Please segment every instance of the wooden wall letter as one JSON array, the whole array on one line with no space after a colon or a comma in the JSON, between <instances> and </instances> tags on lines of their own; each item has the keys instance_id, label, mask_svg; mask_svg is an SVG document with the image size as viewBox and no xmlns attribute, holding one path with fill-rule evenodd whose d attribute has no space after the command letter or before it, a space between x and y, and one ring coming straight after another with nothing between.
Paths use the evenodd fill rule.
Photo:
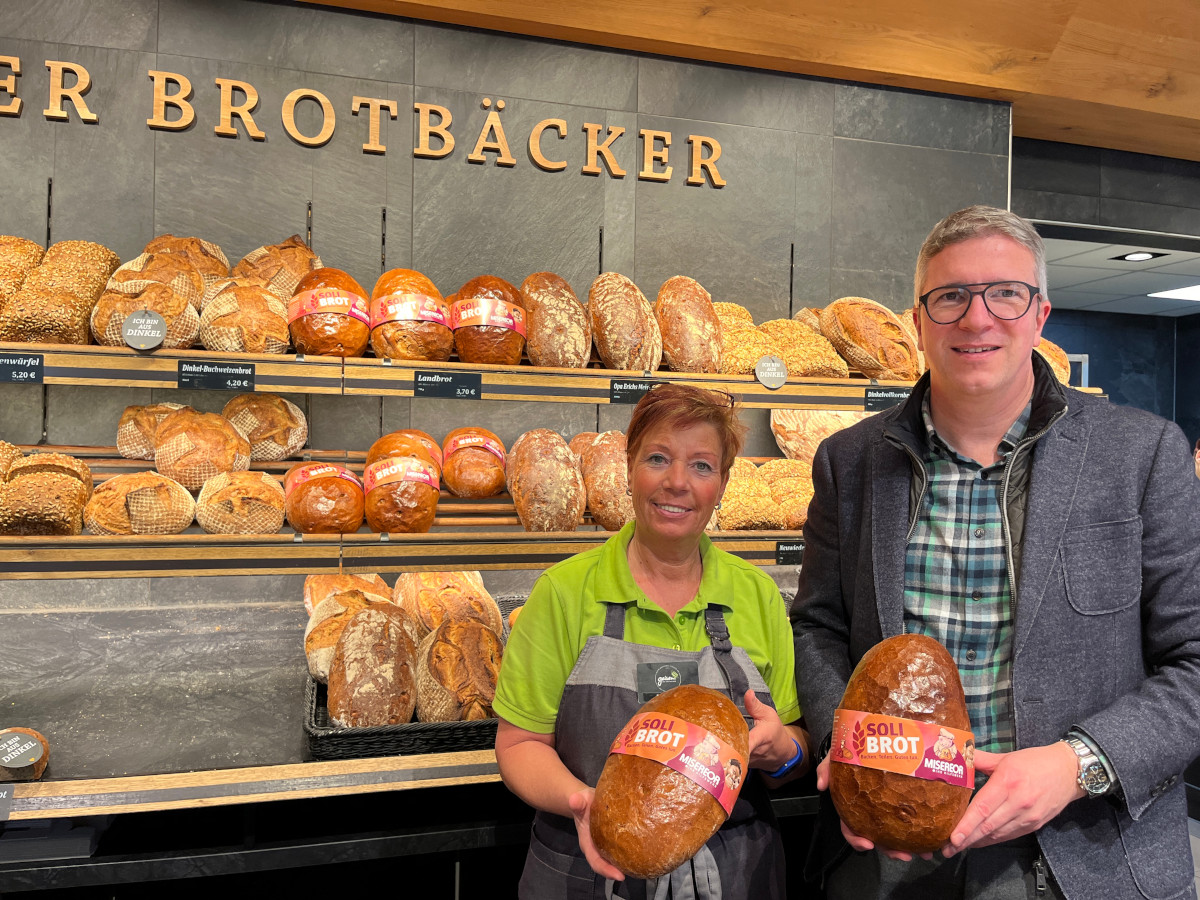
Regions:
<instances>
[{"instance_id":1,"label":"wooden wall letter","mask_svg":"<svg viewBox=\"0 0 1200 900\"><path fill-rule=\"evenodd\" d=\"M187 127L194 121L195 115L193 106L188 101L192 94L192 84L188 78L180 74L155 70L148 70L148 74L153 80L153 115L146 122L150 127L168 130L181 130ZM179 119L171 120L166 119L166 106L173 106L181 111ZM168 94L167 90L170 83L178 84L179 90L173 94Z\"/></svg>"},{"instance_id":2,"label":"wooden wall letter","mask_svg":"<svg viewBox=\"0 0 1200 900\"><path fill-rule=\"evenodd\" d=\"M448 156L454 149L455 141L449 130L452 120L452 115L448 109L437 104L414 103L414 111L419 112L418 143L413 152L414 156L428 158L440 158ZM429 142L434 133L442 140L442 146L434 149ZM436 113L440 119L436 125L431 120L431 113Z\"/></svg>"},{"instance_id":3,"label":"wooden wall letter","mask_svg":"<svg viewBox=\"0 0 1200 900\"><path fill-rule=\"evenodd\" d=\"M704 136L694 135L689 135L688 142L691 146L691 174L685 182L689 185L702 185L705 180L702 170L707 173L713 187L718 188L725 186L727 182L720 175L715 164L720 157L722 152L720 144L716 139ZM703 150L707 146L711 151L711 156L704 157Z\"/></svg>"},{"instance_id":4,"label":"wooden wall letter","mask_svg":"<svg viewBox=\"0 0 1200 900\"><path fill-rule=\"evenodd\" d=\"M88 123L98 123L98 116L90 111L82 97L89 89L91 85L90 75L84 66L64 61L45 60L45 64L50 73L49 107L43 111L46 118L57 120L67 120L70 116L63 107L63 102L66 98L71 100L81 120ZM63 87L64 73L69 71L77 79L72 87Z\"/></svg>"},{"instance_id":5,"label":"wooden wall letter","mask_svg":"<svg viewBox=\"0 0 1200 900\"><path fill-rule=\"evenodd\" d=\"M541 152L541 138L544 131L548 128L552 128L557 131L560 140L565 138L567 124L564 119L545 119L535 125L530 134L528 147L530 155L536 165L545 171L562 171L568 166L566 161L551 161Z\"/></svg>"},{"instance_id":6,"label":"wooden wall letter","mask_svg":"<svg viewBox=\"0 0 1200 900\"><path fill-rule=\"evenodd\" d=\"M587 147L586 162L581 171L585 174L598 175L602 173L598 157L602 157L611 176L619 178L624 177L627 172L618 166L611 152L611 146L625 131L625 127L615 126L608 129L609 133L603 143L598 143L599 131L606 126L600 124L592 123L584 123L583 129L587 134Z\"/></svg>"},{"instance_id":7,"label":"wooden wall letter","mask_svg":"<svg viewBox=\"0 0 1200 900\"><path fill-rule=\"evenodd\" d=\"M511 154L498 111L504 108L504 100L496 100L496 108L489 112L474 148L467 158L472 163L482 163L486 161L485 152L497 152L496 164L509 167L515 166L516 160ZM483 102L484 109L492 105L490 99L485 98Z\"/></svg>"},{"instance_id":8,"label":"wooden wall letter","mask_svg":"<svg viewBox=\"0 0 1200 900\"><path fill-rule=\"evenodd\" d=\"M265 140L266 135L254 122L252 114L259 101L258 92L251 84L232 79L215 78L215 82L221 89L220 124L214 128L214 134L237 137L237 129L232 123L232 118L236 115L242 122L249 136L256 140ZM245 102L237 106L233 105L233 92L236 88L245 95Z\"/></svg>"},{"instance_id":9,"label":"wooden wall letter","mask_svg":"<svg viewBox=\"0 0 1200 900\"><path fill-rule=\"evenodd\" d=\"M292 91L285 97L282 108L283 125L288 135L301 144L311 147L321 146L329 141L334 132L336 124L335 110L327 97L319 91L301 88ZM302 99L312 99L317 101L321 107L323 118L322 126L317 135L311 137L303 135L295 124L295 107Z\"/></svg>"},{"instance_id":10,"label":"wooden wall letter","mask_svg":"<svg viewBox=\"0 0 1200 900\"><path fill-rule=\"evenodd\" d=\"M0 107L0 115L9 116L19 116L23 102L21 98L16 96L16 76L20 74L20 59L12 56L0 56L0 66L10 67L11 71L7 78L0 79L0 91L12 95L12 99Z\"/></svg>"},{"instance_id":11,"label":"wooden wall letter","mask_svg":"<svg viewBox=\"0 0 1200 900\"><path fill-rule=\"evenodd\" d=\"M387 148L380 140L380 115L381 109L387 109L390 118L395 119L398 115L397 101L383 99L354 96L352 100L352 114L357 116L362 106L367 106L369 111L369 135L368 142L363 145L363 152L384 154Z\"/></svg>"},{"instance_id":12,"label":"wooden wall letter","mask_svg":"<svg viewBox=\"0 0 1200 900\"><path fill-rule=\"evenodd\" d=\"M643 164L642 169L638 174L638 179L665 182L669 181L673 171L673 166L667 165L669 149L672 139L672 132L649 129L641 129L640 133L643 143ZM665 169L659 172L655 169L656 162L666 165ZM659 149L656 145L661 140L663 146Z\"/></svg>"}]
</instances>

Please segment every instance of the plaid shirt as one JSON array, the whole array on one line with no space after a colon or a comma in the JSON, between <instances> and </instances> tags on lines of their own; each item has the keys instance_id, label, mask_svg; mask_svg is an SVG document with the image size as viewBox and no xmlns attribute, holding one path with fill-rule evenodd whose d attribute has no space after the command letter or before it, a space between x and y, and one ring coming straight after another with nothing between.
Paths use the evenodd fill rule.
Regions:
<instances>
[{"instance_id":1,"label":"plaid shirt","mask_svg":"<svg viewBox=\"0 0 1200 900\"><path fill-rule=\"evenodd\" d=\"M1015 750L1011 681L1014 610L1012 587L1009 581L1003 529L1002 490L1004 466L1027 428L1031 412L1029 403L998 444L999 461L986 467L957 453L938 436L934 428L927 394L921 410L928 438L924 464L929 477L905 557L905 630L937 638L948 650L959 668L977 748L994 752Z\"/></svg>"}]
</instances>

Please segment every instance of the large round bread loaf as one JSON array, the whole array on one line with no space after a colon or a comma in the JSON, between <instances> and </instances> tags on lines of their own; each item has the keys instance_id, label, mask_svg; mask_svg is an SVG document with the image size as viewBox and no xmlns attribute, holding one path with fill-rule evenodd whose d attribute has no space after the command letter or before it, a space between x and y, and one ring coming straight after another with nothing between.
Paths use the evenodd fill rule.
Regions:
<instances>
[{"instance_id":1,"label":"large round bread loaf","mask_svg":"<svg viewBox=\"0 0 1200 900\"><path fill-rule=\"evenodd\" d=\"M263 393L238 394L227 402L221 413L249 441L251 461L278 461L294 455L302 449L308 437L308 424L303 412L292 402L275 394Z\"/></svg>"},{"instance_id":2,"label":"large round bread loaf","mask_svg":"<svg viewBox=\"0 0 1200 900\"><path fill-rule=\"evenodd\" d=\"M918 348L912 335L895 314L877 302L862 297L842 297L823 309L820 314L821 332L854 369L872 378L913 381L920 376L921 364Z\"/></svg>"},{"instance_id":3,"label":"large round bread loaf","mask_svg":"<svg viewBox=\"0 0 1200 900\"><path fill-rule=\"evenodd\" d=\"M182 485L168 477L154 472L138 472L117 475L101 483L84 509L84 524L93 534L110 535L128 535L177 534L186 530L194 518L195 504L189 491Z\"/></svg>"},{"instance_id":4,"label":"large round bread loaf","mask_svg":"<svg viewBox=\"0 0 1200 900\"><path fill-rule=\"evenodd\" d=\"M380 606L360 611L347 623L336 644L328 678L327 706L332 722L347 727L366 727L404 724L411 721L417 698L414 668L416 648L406 627L407 615L396 606Z\"/></svg>"},{"instance_id":5,"label":"large round bread loaf","mask_svg":"<svg viewBox=\"0 0 1200 900\"><path fill-rule=\"evenodd\" d=\"M365 464L369 465L380 459L392 456L411 456L433 462L440 471L443 463L442 447L427 433L418 429L401 429L384 435L373 442L367 452Z\"/></svg>"},{"instance_id":6,"label":"large round bread loaf","mask_svg":"<svg viewBox=\"0 0 1200 900\"><path fill-rule=\"evenodd\" d=\"M578 527L586 505L586 487L576 458L563 438L555 432L545 429L533 429L520 436L510 449L506 466L507 485L523 527L530 532L573 531Z\"/></svg>"},{"instance_id":7,"label":"large round bread loaf","mask_svg":"<svg viewBox=\"0 0 1200 900\"><path fill-rule=\"evenodd\" d=\"M299 533L340 534L351 534L358 531L364 520L365 497L362 484L356 475L343 466L327 463L312 463L293 466L286 474L284 485L286 518L290 526Z\"/></svg>"},{"instance_id":8,"label":"large round bread loaf","mask_svg":"<svg viewBox=\"0 0 1200 900\"><path fill-rule=\"evenodd\" d=\"M586 309L563 278L549 271L530 274L522 283L520 291L528 317L526 352L532 365L541 367L586 368L591 357L592 343L591 319Z\"/></svg>"},{"instance_id":9,"label":"large round bread loaf","mask_svg":"<svg viewBox=\"0 0 1200 900\"><path fill-rule=\"evenodd\" d=\"M191 236L180 237L167 233L159 236L151 240L144 249L143 253L170 253L182 255L199 271L207 288L217 281L229 277L230 269L228 260L221 248L210 242ZM203 296L197 301L202 304Z\"/></svg>"},{"instance_id":10,"label":"large round bread loaf","mask_svg":"<svg viewBox=\"0 0 1200 900\"><path fill-rule=\"evenodd\" d=\"M322 267L321 259L295 234L280 243L261 247L246 255L233 269L232 276L257 278L267 283L271 291L286 303L292 296L299 281L308 273Z\"/></svg>"},{"instance_id":11,"label":"large round bread loaf","mask_svg":"<svg viewBox=\"0 0 1200 900\"><path fill-rule=\"evenodd\" d=\"M720 325L709 293L694 279L684 276L676 276L667 280L660 288L654 308L655 317L662 335L662 354L664 362L673 370L683 372L716 373L720 371L721 346Z\"/></svg>"},{"instance_id":12,"label":"large round bread loaf","mask_svg":"<svg viewBox=\"0 0 1200 900\"><path fill-rule=\"evenodd\" d=\"M166 333L161 349L189 348L194 344L199 334L200 315L197 311L206 286L201 275L184 255L161 253L142 255L123 265L114 272L91 314L90 325L92 336L98 344L108 346L125 346L123 326L129 314L142 310L152 310L164 318Z\"/></svg>"},{"instance_id":13,"label":"large round bread loaf","mask_svg":"<svg viewBox=\"0 0 1200 900\"><path fill-rule=\"evenodd\" d=\"M206 349L220 352L285 353L289 345L289 338L286 301L273 292L267 282L248 276L240 276L213 283L205 295L204 308L201 316L199 337Z\"/></svg>"},{"instance_id":14,"label":"large round bread loaf","mask_svg":"<svg viewBox=\"0 0 1200 900\"><path fill-rule=\"evenodd\" d=\"M411 360L448 361L454 346L454 338L450 323L450 309L435 285L420 272L407 269L392 269L380 276L374 286L371 296L371 345L377 357Z\"/></svg>"},{"instance_id":15,"label":"large round bread loaf","mask_svg":"<svg viewBox=\"0 0 1200 900\"><path fill-rule=\"evenodd\" d=\"M471 279L459 289L452 307L455 347L460 360L469 363L511 365L519 365L526 341L527 321L523 297L513 285L497 276L484 275Z\"/></svg>"},{"instance_id":16,"label":"large round bread loaf","mask_svg":"<svg viewBox=\"0 0 1200 900\"><path fill-rule=\"evenodd\" d=\"M601 359L608 368L623 370L652 371L659 369L662 355L662 336L652 308L642 293L632 281L619 273L607 272L597 277L590 288L588 306L596 348Z\"/></svg>"},{"instance_id":17,"label":"large round bread loaf","mask_svg":"<svg viewBox=\"0 0 1200 900\"><path fill-rule=\"evenodd\" d=\"M624 433L616 430L600 434L582 451L581 462L587 497L587 507L591 512L594 521L607 531L617 531L634 518L634 507L629 493L627 445Z\"/></svg>"},{"instance_id":18,"label":"large round bread loaf","mask_svg":"<svg viewBox=\"0 0 1200 900\"><path fill-rule=\"evenodd\" d=\"M218 474L206 481L196 501L196 520L205 532L215 534L275 534L281 529L284 520L285 493L276 478L265 472L242 471Z\"/></svg>"},{"instance_id":19,"label":"large round bread loaf","mask_svg":"<svg viewBox=\"0 0 1200 900\"><path fill-rule=\"evenodd\" d=\"M303 276L296 286L288 305L289 332L296 353L343 357L359 357L364 354L370 340L370 303L364 288L347 273L338 269L323 266Z\"/></svg>"},{"instance_id":20,"label":"large round bread loaf","mask_svg":"<svg viewBox=\"0 0 1200 900\"><path fill-rule=\"evenodd\" d=\"M221 472L248 470L250 459L250 444L226 418L213 413L200 413L187 406L170 414L163 419L155 433L155 467L157 471L177 481L191 491L199 491L208 479Z\"/></svg>"},{"instance_id":21,"label":"large round bread loaf","mask_svg":"<svg viewBox=\"0 0 1200 900\"><path fill-rule=\"evenodd\" d=\"M830 795L842 819L851 830L882 847L916 853L935 851L946 844L955 825L965 812L971 796L970 788L841 762L842 748L831 748ZM887 715L969 731L971 727L959 674L950 653L937 641L924 635L905 634L886 639L865 652L852 674L840 705L844 709Z\"/></svg>"},{"instance_id":22,"label":"large round bread loaf","mask_svg":"<svg viewBox=\"0 0 1200 900\"><path fill-rule=\"evenodd\" d=\"M483 498L495 496L504 490L506 453L503 443L492 431L478 427L465 427L452 430L447 434L443 442L442 451L443 456L442 477L448 491L456 497Z\"/></svg>"},{"instance_id":23,"label":"large round bread loaf","mask_svg":"<svg viewBox=\"0 0 1200 900\"><path fill-rule=\"evenodd\" d=\"M418 634L421 639L447 619L473 620L480 622L499 634L503 630L502 618L498 605L487 590L478 571L452 571L448 572L412 572L399 575L393 592L393 601L403 607L417 625Z\"/></svg>"},{"instance_id":24,"label":"large round bread loaf","mask_svg":"<svg viewBox=\"0 0 1200 900\"><path fill-rule=\"evenodd\" d=\"M423 533L429 531L435 518L440 494L438 469L432 461L415 456L389 456L367 465L364 472L365 514L367 525L374 531L382 533Z\"/></svg>"},{"instance_id":25,"label":"large round bread loaf","mask_svg":"<svg viewBox=\"0 0 1200 900\"><path fill-rule=\"evenodd\" d=\"M167 415L184 407L177 403L165 402L156 404L128 406L123 412L118 423L116 445L121 456L125 458L153 461L155 449L154 443L157 427Z\"/></svg>"},{"instance_id":26,"label":"large round bread loaf","mask_svg":"<svg viewBox=\"0 0 1200 900\"><path fill-rule=\"evenodd\" d=\"M591 809L591 835L599 854L623 872L639 878L656 878L672 871L696 853L724 823L728 815L715 797L687 776L655 760L628 754L610 754L598 780ZM641 707L637 716L656 713L678 717L709 732L734 748L744 761L749 759L749 731L735 704L720 692L697 685L684 685L659 694Z\"/></svg>"},{"instance_id":27,"label":"large round bread loaf","mask_svg":"<svg viewBox=\"0 0 1200 900\"><path fill-rule=\"evenodd\" d=\"M423 639L417 653L417 717L423 722L479 720L496 717L492 708L503 649L501 637L497 632L479 622L449 617Z\"/></svg>"}]
</instances>

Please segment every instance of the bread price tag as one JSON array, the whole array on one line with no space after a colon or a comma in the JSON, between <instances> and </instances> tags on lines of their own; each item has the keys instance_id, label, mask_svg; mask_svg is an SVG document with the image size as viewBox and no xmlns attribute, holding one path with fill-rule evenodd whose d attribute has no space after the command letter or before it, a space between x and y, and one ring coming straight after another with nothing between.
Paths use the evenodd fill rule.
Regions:
<instances>
[{"instance_id":1,"label":"bread price tag","mask_svg":"<svg viewBox=\"0 0 1200 900\"><path fill-rule=\"evenodd\" d=\"M328 477L338 477L350 481L361 490L363 486L358 479L350 470L338 465L319 463L295 468L289 471L285 477L284 486L285 500L297 488L304 483L314 479Z\"/></svg>"},{"instance_id":2,"label":"bread price tag","mask_svg":"<svg viewBox=\"0 0 1200 900\"><path fill-rule=\"evenodd\" d=\"M869 387L864 390L864 411L869 412L876 412L888 409L907 400L911 392L908 388L886 387Z\"/></svg>"},{"instance_id":3,"label":"bread price tag","mask_svg":"<svg viewBox=\"0 0 1200 900\"><path fill-rule=\"evenodd\" d=\"M425 396L461 399L479 399L482 385L482 374L477 372L441 372L418 370L414 372L414 396Z\"/></svg>"},{"instance_id":4,"label":"bread price tag","mask_svg":"<svg viewBox=\"0 0 1200 900\"><path fill-rule=\"evenodd\" d=\"M975 745L973 733L936 724L839 708L835 711L830 757L834 761L906 775L927 780L935 780L962 787L973 788L975 779L974 755Z\"/></svg>"},{"instance_id":5,"label":"bread price tag","mask_svg":"<svg viewBox=\"0 0 1200 900\"><path fill-rule=\"evenodd\" d=\"M439 474L435 468L421 460L411 457L393 457L379 460L367 467L364 474L364 489L368 494L376 487L401 482L413 482L426 484L435 489L439 490Z\"/></svg>"},{"instance_id":6,"label":"bread price tag","mask_svg":"<svg viewBox=\"0 0 1200 900\"><path fill-rule=\"evenodd\" d=\"M10 783L8 784L0 784L0 822L7 821L10 813L14 794L14 786Z\"/></svg>"},{"instance_id":7,"label":"bread price tag","mask_svg":"<svg viewBox=\"0 0 1200 900\"><path fill-rule=\"evenodd\" d=\"M477 447L487 450L497 457L501 465L505 465L506 457L504 449L497 441L482 435L462 435L449 440L443 455L447 458L460 449L471 447Z\"/></svg>"},{"instance_id":8,"label":"bread price tag","mask_svg":"<svg viewBox=\"0 0 1200 900\"><path fill-rule=\"evenodd\" d=\"M472 326L488 326L504 328L526 336L526 312L521 307L495 298L483 297L456 301L451 308L451 328L456 329Z\"/></svg>"},{"instance_id":9,"label":"bread price tag","mask_svg":"<svg viewBox=\"0 0 1200 900\"><path fill-rule=\"evenodd\" d=\"M677 717L658 713L639 713L633 717L613 742L609 752L638 756L658 762L680 773L709 792L729 814L732 810L748 771L748 761L732 746L702 727Z\"/></svg>"},{"instance_id":10,"label":"bread price tag","mask_svg":"<svg viewBox=\"0 0 1200 900\"><path fill-rule=\"evenodd\" d=\"M438 298L422 294L404 293L383 295L372 300L370 306L370 326L374 328L386 322L399 321L430 322L450 327L451 313L446 303Z\"/></svg>"},{"instance_id":11,"label":"bread price tag","mask_svg":"<svg viewBox=\"0 0 1200 900\"><path fill-rule=\"evenodd\" d=\"M255 364L213 363L178 360L177 367L177 387L181 388L223 390L235 390L241 392L253 392L255 385Z\"/></svg>"},{"instance_id":12,"label":"bread price tag","mask_svg":"<svg viewBox=\"0 0 1200 900\"><path fill-rule=\"evenodd\" d=\"M44 373L43 356L39 354L27 354L5 353L0 355L0 383L31 384L43 384Z\"/></svg>"},{"instance_id":13,"label":"bread price tag","mask_svg":"<svg viewBox=\"0 0 1200 900\"><path fill-rule=\"evenodd\" d=\"M323 313L338 314L353 317L366 324L371 325L371 311L366 298L351 292L334 288L321 288L298 293L289 300L287 311L287 320L289 325L298 319L308 315Z\"/></svg>"}]
</instances>

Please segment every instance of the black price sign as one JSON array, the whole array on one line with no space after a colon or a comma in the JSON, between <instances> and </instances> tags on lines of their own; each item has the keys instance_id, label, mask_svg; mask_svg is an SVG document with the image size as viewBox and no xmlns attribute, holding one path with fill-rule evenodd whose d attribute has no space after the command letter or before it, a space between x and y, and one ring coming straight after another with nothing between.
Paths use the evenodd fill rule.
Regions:
<instances>
[{"instance_id":1,"label":"black price sign","mask_svg":"<svg viewBox=\"0 0 1200 900\"><path fill-rule=\"evenodd\" d=\"M652 380L626 379L612 379L610 383L610 404L637 404L647 392L659 382Z\"/></svg>"},{"instance_id":2,"label":"black price sign","mask_svg":"<svg viewBox=\"0 0 1200 900\"><path fill-rule=\"evenodd\" d=\"M759 359L755 366L755 378L768 389L775 390L783 386L786 382L788 374L785 362L777 356L769 355Z\"/></svg>"},{"instance_id":3,"label":"black price sign","mask_svg":"<svg viewBox=\"0 0 1200 900\"><path fill-rule=\"evenodd\" d=\"M255 389L255 365L233 363L178 360L177 388L241 391L249 392Z\"/></svg>"},{"instance_id":4,"label":"black price sign","mask_svg":"<svg viewBox=\"0 0 1200 900\"><path fill-rule=\"evenodd\" d=\"M43 383L44 370L43 365L43 356L39 354L23 354L5 353L0 355L0 383L35 384Z\"/></svg>"},{"instance_id":5,"label":"black price sign","mask_svg":"<svg viewBox=\"0 0 1200 900\"><path fill-rule=\"evenodd\" d=\"M414 372L414 396L422 396L461 399L480 399L481 393L482 377L480 373L458 372L451 373L418 370Z\"/></svg>"},{"instance_id":6,"label":"black price sign","mask_svg":"<svg viewBox=\"0 0 1200 900\"><path fill-rule=\"evenodd\" d=\"M137 310L127 316L122 325L122 335L127 346L137 350L152 350L162 345L167 333L167 324L165 318L156 312L149 310Z\"/></svg>"},{"instance_id":7,"label":"black price sign","mask_svg":"<svg viewBox=\"0 0 1200 900\"><path fill-rule=\"evenodd\" d=\"M876 412L888 409L908 399L911 392L909 388L888 388L866 388L864 395L864 410L868 412Z\"/></svg>"},{"instance_id":8,"label":"black price sign","mask_svg":"<svg viewBox=\"0 0 1200 900\"><path fill-rule=\"evenodd\" d=\"M10 783L6 784L0 784L0 823L8 820L11 809L14 791L13 785Z\"/></svg>"},{"instance_id":9,"label":"black price sign","mask_svg":"<svg viewBox=\"0 0 1200 900\"><path fill-rule=\"evenodd\" d=\"M803 551L804 546L802 542L795 541L791 542L776 542L776 565L800 565L802 561Z\"/></svg>"}]
</instances>

